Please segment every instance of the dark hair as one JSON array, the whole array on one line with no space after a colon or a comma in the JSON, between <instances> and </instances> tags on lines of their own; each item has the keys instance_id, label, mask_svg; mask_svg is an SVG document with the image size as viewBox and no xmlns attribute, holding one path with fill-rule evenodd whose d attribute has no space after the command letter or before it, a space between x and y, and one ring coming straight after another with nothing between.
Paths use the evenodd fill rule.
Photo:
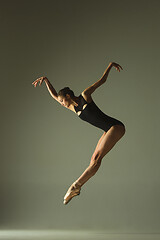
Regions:
<instances>
[{"instance_id":1,"label":"dark hair","mask_svg":"<svg viewBox=\"0 0 160 240\"><path fill-rule=\"evenodd\" d=\"M58 95L59 96L67 97L66 96L66 94L69 94L71 98L74 97L75 97L74 92L68 87L64 87L63 89L59 90Z\"/></svg>"}]
</instances>

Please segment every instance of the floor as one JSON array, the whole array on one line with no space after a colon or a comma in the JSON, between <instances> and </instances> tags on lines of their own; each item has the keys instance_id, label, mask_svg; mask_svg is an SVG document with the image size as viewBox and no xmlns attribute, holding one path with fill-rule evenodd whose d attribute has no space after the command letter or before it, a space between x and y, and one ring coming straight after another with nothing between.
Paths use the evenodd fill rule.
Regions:
<instances>
[{"instance_id":1,"label":"floor","mask_svg":"<svg viewBox=\"0 0 160 240\"><path fill-rule=\"evenodd\" d=\"M56 240L62 239L71 240L84 240L82 239L89 240L87 239L94 240L99 240L103 239L108 240L160 240L160 234L110 234L103 231L84 231L76 230L72 231L62 230L0 230L0 239L5 240Z\"/></svg>"}]
</instances>

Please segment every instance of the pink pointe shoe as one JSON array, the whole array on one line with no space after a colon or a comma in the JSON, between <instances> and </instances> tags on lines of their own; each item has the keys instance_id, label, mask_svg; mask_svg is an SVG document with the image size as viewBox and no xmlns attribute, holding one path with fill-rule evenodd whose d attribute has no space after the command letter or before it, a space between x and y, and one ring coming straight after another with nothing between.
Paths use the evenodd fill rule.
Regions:
<instances>
[{"instance_id":1,"label":"pink pointe shoe","mask_svg":"<svg viewBox=\"0 0 160 240\"><path fill-rule=\"evenodd\" d=\"M80 194L81 186L74 182L69 188L67 192L64 197L64 202L62 203L66 204L75 196L79 195Z\"/></svg>"}]
</instances>

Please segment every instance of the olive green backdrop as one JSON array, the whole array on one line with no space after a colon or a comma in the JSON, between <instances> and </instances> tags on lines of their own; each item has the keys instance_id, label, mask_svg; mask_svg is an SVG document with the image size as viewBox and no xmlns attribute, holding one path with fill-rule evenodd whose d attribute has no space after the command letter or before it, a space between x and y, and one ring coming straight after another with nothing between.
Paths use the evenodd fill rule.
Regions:
<instances>
[{"instance_id":1,"label":"olive green backdrop","mask_svg":"<svg viewBox=\"0 0 160 240\"><path fill-rule=\"evenodd\" d=\"M0 13L1 79L1 177L0 185L1 189L1 220L0 225L2 229L91 229L104 230L110 233L158 233L160 229L160 183L159 174L160 170L159 151L159 128L160 114L159 110L160 68L159 56L160 52L160 2L155 0L149 1L133 1L87 0L19 1L1 1ZM79 196L74 198L68 205L63 205L63 198L68 188L82 173L88 165L97 143L103 131L79 119L75 113L63 107L51 97L44 83L39 87L34 88L32 82L42 76L47 76L57 92L65 86L69 86L77 96L87 87L100 79L111 60L118 63L125 69L119 73L115 68L111 70L107 82L95 91L92 96L94 100L103 112L122 121L126 127L126 134L104 158L101 166L97 173L84 185Z\"/></svg>"}]
</instances>

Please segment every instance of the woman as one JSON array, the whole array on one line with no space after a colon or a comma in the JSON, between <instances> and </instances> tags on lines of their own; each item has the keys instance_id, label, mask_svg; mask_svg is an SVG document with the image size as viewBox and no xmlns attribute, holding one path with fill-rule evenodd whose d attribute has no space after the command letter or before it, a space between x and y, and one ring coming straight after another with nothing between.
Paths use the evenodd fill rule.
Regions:
<instances>
[{"instance_id":1,"label":"woman","mask_svg":"<svg viewBox=\"0 0 160 240\"><path fill-rule=\"evenodd\" d=\"M123 69L120 65L114 62L111 62L105 71L102 77L96 82L84 90L79 96L75 96L73 91L68 87L62 89L57 93L49 81L46 77L41 77L34 81L32 84L36 87L39 81L39 87L44 80L46 85L51 96L63 106L77 114L79 118L103 130L104 132L98 142L88 167L82 174L69 188L67 192L64 197L64 204L66 204L75 196L79 195L82 185L86 182L96 173L100 166L103 158L113 147L122 137L125 133L125 128L124 124L120 121L105 114L100 110L93 100L91 96L94 91L104 83L106 82L109 73L112 67L116 67L116 70L120 72L120 67L123 71Z\"/></svg>"}]
</instances>

